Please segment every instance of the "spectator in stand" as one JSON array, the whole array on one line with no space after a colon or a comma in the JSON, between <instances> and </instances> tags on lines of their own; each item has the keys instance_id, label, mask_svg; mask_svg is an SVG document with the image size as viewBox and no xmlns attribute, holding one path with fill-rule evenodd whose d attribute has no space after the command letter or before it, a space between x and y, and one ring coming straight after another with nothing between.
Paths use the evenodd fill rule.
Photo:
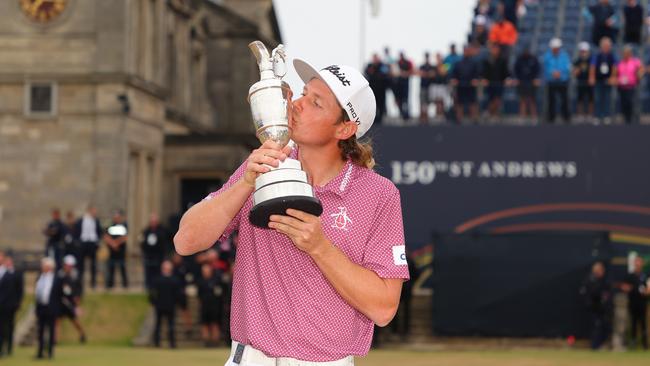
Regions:
<instances>
[{"instance_id":1,"label":"spectator in stand","mask_svg":"<svg viewBox=\"0 0 650 366\"><path fill-rule=\"evenodd\" d=\"M406 58L404 52L400 52L400 56L398 61L399 75L397 79L397 84L396 88L397 92L396 97L396 101L399 108L402 119L407 120L410 118L409 107L409 86L410 76L414 73L414 68L412 62Z\"/></svg>"},{"instance_id":2,"label":"spectator in stand","mask_svg":"<svg viewBox=\"0 0 650 366\"><path fill-rule=\"evenodd\" d=\"M434 119L439 122L445 121L445 114L452 103L448 85L448 80L449 76L446 65L444 63L442 55L439 52L436 56L436 65L434 71L434 76L431 82L430 91L430 97L433 101L435 106L435 114Z\"/></svg>"},{"instance_id":3,"label":"spectator in stand","mask_svg":"<svg viewBox=\"0 0 650 366\"><path fill-rule=\"evenodd\" d=\"M425 52L425 59L424 63L420 66L419 70L420 84L420 104L421 108L420 115L420 123L427 123L429 118L428 113L429 106L432 101L430 93L430 87L435 76L436 70L435 66L432 65L429 52Z\"/></svg>"},{"instance_id":4,"label":"spectator in stand","mask_svg":"<svg viewBox=\"0 0 650 366\"><path fill-rule=\"evenodd\" d=\"M397 59L392 56L388 47L384 47L384 56L383 63L388 66L388 70L387 89L390 90L393 95L393 99L396 101L397 97L396 96L396 88L397 80L396 80L398 73Z\"/></svg>"},{"instance_id":5,"label":"spectator in stand","mask_svg":"<svg viewBox=\"0 0 650 366\"><path fill-rule=\"evenodd\" d=\"M474 28L472 33L468 37L468 43L475 43L483 47L487 46L489 35L486 24L488 23L484 15L477 15L474 21Z\"/></svg>"},{"instance_id":6,"label":"spectator in stand","mask_svg":"<svg viewBox=\"0 0 650 366\"><path fill-rule=\"evenodd\" d=\"M128 288L128 281L126 267L126 252L128 233L128 226L124 218L124 213L120 210L116 210L113 215L112 223L110 227L108 227L103 239L107 245L109 250L109 254L107 274L106 289L112 289L114 285L115 273L116 266L121 275L123 288Z\"/></svg>"},{"instance_id":7,"label":"spectator in stand","mask_svg":"<svg viewBox=\"0 0 650 366\"><path fill-rule=\"evenodd\" d=\"M519 99L519 113L522 120L530 116L533 120L537 120L537 103L536 99L537 93L537 88L540 84L540 65L537 57L531 54L529 47L524 47L523 51L516 60L514 66L514 71L515 83L517 86L517 92Z\"/></svg>"},{"instance_id":8,"label":"spectator in stand","mask_svg":"<svg viewBox=\"0 0 650 366\"><path fill-rule=\"evenodd\" d=\"M555 121L556 111L556 99L560 98L560 109L565 122L569 124L570 116L568 102L568 85L570 77L570 70L571 64L568 54L562 48L562 41L558 38L552 38L549 44L550 49L545 53L543 62L544 74L544 79L546 83L547 95L547 118L550 124Z\"/></svg>"},{"instance_id":9,"label":"spectator in stand","mask_svg":"<svg viewBox=\"0 0 650 366\"><path fill-rule=\"evenodd\" d=\"M612 288L605 276L605 268L602 262L597 262L592 265L591 272L580 289L580 293L585 301L585 304L589 311L592 329L591 334L591 348L595 350L599 349L608 338L611 332L611 319L613 307L612 296Z\"/></svg>"},{"instance_id":10,"label":"spectator in stand","mask_svg":"<svg viewBox=\"0 0 650 366\"><path fill-rule=\"evenodd\" d=\"M464 48L463 57L455 66L451 75L451 85L455 87L455 106L456 116L458 123L464 122L464 117L465 107L469 108L471 121L478 122L479 110L477 96L477 88L479 84L479 79L481 75L480 66L474 58L472 47L469 45Z\"/></svg>"},{"instance_id":11,"label":"spectator in stand","mask_svg":"<svg viewBox=\"0 0 650 366\"><path fill-rule=\"evenodd\" d=\"M508 62L501 54L501 48L495 44L490 45L490 56L482 62L482 82L485 87L485 91L488 99L488 114L494 123L500 116L502 104L502 96L509 77Z\"/></svg>"},{"instance_id":12,"label":"spectator in stand","mask_svg":"<svg viewBox=\"0 0 650 366\"><path fill-rule=\"evenodd\" d=\"M365 77L368 79L370 87L375 95L377 108L375 120L375 124L380 124L386 113L386 92L389 86L390 71L388 65L382 62L378 54L374 53L372 58L372 62L367 65L365 71Z\"/></svg>"},{"instance_id":13,"label":"spectator in stand","mask_svg":"<svg viewBox=\"0 0 650 366\"><path fill-rule=\"evenodd\" d=\"M455 44L450 44L450 54L445 57L444 62L449 73L452 73L455 66L461 59L462 57L457 53L456 46Z\"/></svg>"},{"instance_id":14,"label":"spectator in stand","mask_svg":"<svg viewBox=\"0 0 650 366\"><path fill-rule=\"evenodd\" d=\"M572 72L575 79L577 100L576 110L578 117L584 121L593 116L594 102L594 87L589 82L589 76L591 60L590 46L588 42L581 42L578 46L579 54L573 63L573 67Z\"/></svg>"},{"instance_id":15,"label":"spectator in stand","mask_svg":"<svg viewBox=\"0 0 650 366\"><path fill-rule=\"evenodd\" d=\"M86 343L86 334L79 320L79 316L81 299L81 286L77 269L76 268L77 261L73 255L66 255L63 260L63 268L58 275L61 279L62 283L62 292L60 313L56 323L57 333L59 335L60 325L60 318L68 318L72 322L80 337L80 343Z\"/></svg>"},{"instance_id":16,"label":"spectator in stand","mask_svg":"<svg viewBox=\"0 0 650 366\"><path fill-rule=\"evenodd\" d=\"M498 11L500 16L501 15L508 21L517 29L518 23L518 11L521 6L523 6L523 0L500 0Z\"/></svg>"},{"instance_id":17,"label":"spectator in stand","mask_svg":"<svg viewBox=\"0 0 650 366\"><path fill-rule=\"evenodd\" d=\"M512 23L504 18L503 16L499 15L495 23L490 30L489 39L491 43L499 45L502 49L502 56L506 58L509 56L509 52L511 47L516 43L518 36L517 30Z\"/></svg>"},{"instance_id":18,"label":"spectator in stand","mask_svg":"<svg viewBox=\"0 0 650 366\"><path fill-rule=\"evenodd\" d=\"M631 320L631 348L635 348L637 339L637 330L640 331L642 345L645 350L648 350L647 329L647 302L650 295L650 277L643 271L644 261L642 258L637 256L634 261L634 267L633 272L628 274L625 278L621 288L624 292L628 294L628 309Z\"/></svg>"},{"instance_id":19,"label":"spectator in stand","mask_svg":"<svg viewBox=\"0 0 650 366\"><path fill-rule=\"evenodd\" d=\"M155 278L160 275L161 268L160 267L163 260L169 250L169 245L167 242L168 235L165 229L160 224L158 214L152 213L149 219L149 225L143 230L141 240L140 246L143 258L143 262L145 278L145 288L150 289Z\"/></svg>"},{"instance_id":20,"label":"spectator in stand","mask_svg":"<svg viewBox=\"0 0 650 366\"><path fill-rule=\"evenodd\" d=\"M644 74L644 68L641 60L634 56L632 46L626 45L623 49L623 55L622 59L617 66L617 82L621 106L621 111L627 124L631 124L635 116L635 104L638 86L639 86Z\"/></svg>"},{"instance_id":21,"label":"spectator in stand","mask_svg":"<svg viewBox=\"0 0 650 366\"><path fill-rule=\"evenodd\" d=\"M96 288L97 256L97 250L99 245L99 241L102 237L103 229L97 216L97 210L94 206L89 205L85 214L77 221L75 231L77 234L81 249L81 255L78 263L80 283L81 283L83 293L85 266L86 258L90 259L91 288Z\"/></svg>"},{"instance_id":22,"label":"spectator in stand","mask_svg":"<svg viewBox=\"0 0 650 366\"><path fill-rule=\"evenodd\" d=\"M624 36L623 41L627 44L631 44L640 45L642 40L642 32L644 21L644 10L637 0L627 0L623 10L624 18Z\"/></svg>"},{"instance_id":23,"label":"spectator in stand","mask_svg":"<svg viewBox=\"0 0 650 366\"><path fill-rule=\"evenodd\" d=\"M612 88L616 83L616 66L618 62L617 58L612 52L612 43L609 38L605 37L600 40L600 51L592 57L590 68L589 83L595 87L595 112L598 123L603 123L607 124L611 123Z\"/></svg>"},{"instance_id":24,"label":"spectator in stand","mask_svg":"<svg viewBox=\"0 0 650 366\"><path fill-rule=\"evenodd\" d=\"M496 7L491 0L480 0L474 10L475 17L482 16L486 19L486 27L489 27L494 19L495 19L498 12Z\"/></svg>"},{"instance_id":25,"label":"spectator in stand","mask_svg":"<svg viewBox=\"0 0 650 366\"><path fill-rule=\"evenodd\" d=\"M51 209L51 220L43 231L43 234L47 237L46 244L45 256L53 258L58 269L60 267L63 255L62 243L65 230L65 226L61 219L61 214L58 208Z\"/></svg>"},{"instance_id":26,"label":"spectator in stand","mask_svg":"<svg viewBox=\"0 0 650 366\"><path fill-rule=\"evenodd\" d=\"M15 322L15 316L22 302L24 293L24 279L23 272L18 270L14 267L13 258L9 255L5 255L0 250L0 357L11 355L13 350L13 338Z\"/></svg>"},{"instance_id":27,"label":"spectator in stand","mask_svg":"<svg viewBox=\"0 0 650 366\"><path fill-rule=\"evenodd\" d=\"M224 298L226 290L222 278L222 272L214 270L210 264L206 263L202 265L202 275L198 282L198 295L201 306L200 312L201 332L205 347L215 346L219 341L223 320Z\"/></svg>"},{"instance_id":28,"label":"spectator in stand","mask_svg":"<svg viewBox=\"0 0 650 366\"><path fill-rule=\"evenodd\" d=\"M156 319L154 333L154 343L155 347L160 347L160 330L163 317L167 322L167 329L170 348L176 348L175 335L175 317L176 307L179 303L182 296L183 287L173 274L173 264L167 260L161 264L161 275L156 278L153 283L150 292L150 302L154 307L156 314Z\"/></svg>"},{"instance_id":29,"label":"spectator in stand","mask_svg":"<svg viewBox=\"0 0 650 366\"><path fill-rule=\"evenodd\" d=\"M616 13L614 7L609 2L609 0L599 0L598 4L593 5L589 7L587 14L590 15L593 20L592 33L592 41L594 45L599 45L602 38L607 37L611 39L615 39L618 30L615 28L616 22Z\"/></svg>"}]
</instances>

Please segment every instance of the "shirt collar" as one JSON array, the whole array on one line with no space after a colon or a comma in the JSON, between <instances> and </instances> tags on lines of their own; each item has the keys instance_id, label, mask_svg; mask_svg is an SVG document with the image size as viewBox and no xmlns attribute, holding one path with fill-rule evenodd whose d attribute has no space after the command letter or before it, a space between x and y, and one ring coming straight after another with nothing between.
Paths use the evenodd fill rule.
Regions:
<instances>
[{"instance_id":1,"label":"shirt collar","mask_svg":"<svg viewBox=\"0 0 650 366\"><path fill-rule=\"evenodd\" d=\"M357 170L355 165L349 158L339 173L335 178L331 180L325 185L321 187L313 186L314 191L320 193L327 192L331 192L341 197L348 189L354 176L354 174ZM289 158L298 159L298 147L295 147L289 155Z\"/></svg>"}]
</instances>

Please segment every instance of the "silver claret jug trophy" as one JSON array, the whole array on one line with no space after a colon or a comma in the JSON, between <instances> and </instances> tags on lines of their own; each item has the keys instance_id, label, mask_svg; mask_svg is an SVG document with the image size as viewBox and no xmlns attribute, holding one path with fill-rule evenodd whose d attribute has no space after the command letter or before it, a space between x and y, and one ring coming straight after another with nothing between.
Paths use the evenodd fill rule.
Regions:
<instances>
[{"instance_id":1,"label":"silver claret jug trophy","mask_svg":"<svg viewBox=\"0 0 650 366\"><path fill-rule=\"evenodd\" d=\"M260 72L260 80L251 86L248 97L250 105L257 138L263 143L270 139L283 147L290 143L291 133L288 122L288 117L291 94L289 85L281 79L286 73L286 56L283 45L279 45L270 55L263 42L255 41L248 46L256 57ZM253 207L250 212L249 217L251 223L259 227L268 228L269 217L274 214L286 215L286 210L290 208L300 210L318 216L322 213L323 209L321 203L314 195L313 188L308 182L306 173L301 169L301 164L298 160L287 158L276 168L271 166L271 171L262 174L255 180L255 191L253 195Z\"/></svg>"}]
</instances>

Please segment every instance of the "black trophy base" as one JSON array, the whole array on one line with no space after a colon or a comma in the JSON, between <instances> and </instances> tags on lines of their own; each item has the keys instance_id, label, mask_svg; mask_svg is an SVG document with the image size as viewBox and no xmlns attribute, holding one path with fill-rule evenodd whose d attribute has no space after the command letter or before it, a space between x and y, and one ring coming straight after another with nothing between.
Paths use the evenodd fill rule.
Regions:
<instances>
[{"instance_id":1,"label":"black trophy base","mask_svg":"<svg viewBox=\"0 0 650 366\"><path fill-rule=\"evenodd\" d=\"M290 208L302 211L319 217L323 211L322 205L318 199L314 197L298 196L288 196L286 197L278 197L255 205L250 212L249 219L252 224L261 228L268 228L269 219L271 215L277 214L282 215L286 215L286 210Z\"/></svg>"}]
</instances>

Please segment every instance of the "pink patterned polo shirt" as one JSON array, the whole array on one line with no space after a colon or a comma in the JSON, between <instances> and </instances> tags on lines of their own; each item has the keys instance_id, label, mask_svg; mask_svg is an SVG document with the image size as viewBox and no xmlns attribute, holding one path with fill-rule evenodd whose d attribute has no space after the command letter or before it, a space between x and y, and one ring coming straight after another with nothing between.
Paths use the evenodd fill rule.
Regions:
<instances>
[{"instance_id":1,"label":"pink patterned polo shirt","mask_svg":"<svg viewBox=\"0 0 650 366\"><path fill-rule=\"evenodd\" d=\"M252 194L224 233L224 238L239 229L239 242L236 254L231 313L231 334L233 340L255 347L271 357L289 357L309 361L332 361L352 355L366 355L370 347L374 325L372 321L343 300L322 274L317 266L307 254L297 249L288 237L271 229L262 229L250 224L248 217L252 204ZM392 182L369 169L360 167L348 161L338 176L323 187L314 187L315 193L323 205L324 210L321 219L323 230L328 239L346 254L351 261L375 272L379 277L409 279L404 250L405 245L399 192ZM208 200L228 188L243 176L245 162L220 190L209 195ZM291 157L298 155L295 149Z\"/></svg>"}]
</instances>

